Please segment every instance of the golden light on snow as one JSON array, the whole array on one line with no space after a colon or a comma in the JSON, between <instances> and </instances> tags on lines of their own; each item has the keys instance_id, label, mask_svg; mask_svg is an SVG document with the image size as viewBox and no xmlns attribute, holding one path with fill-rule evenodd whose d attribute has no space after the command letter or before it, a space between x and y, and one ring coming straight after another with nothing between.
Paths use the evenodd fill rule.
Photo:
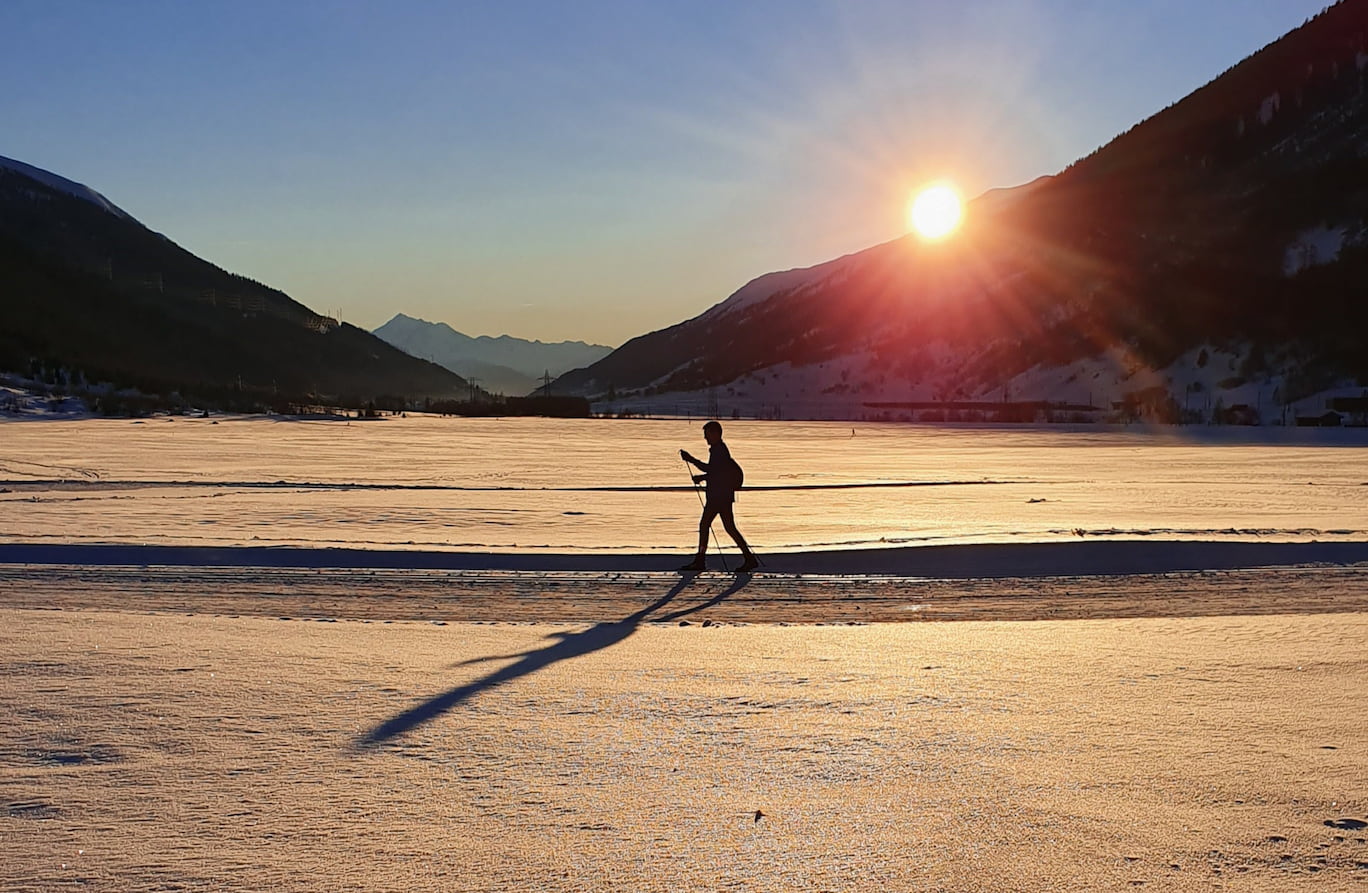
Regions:
<instances>
[{"instance_id":1,"label":"golden light on snow","mask_svg":"<svg viewBox=\"0 0 1368 893\"><path fill-rule=\"evenodd\" d=\"M939 182L925 186L915 193L908 206L908 224L913 231L926 240L938 240L948 237L958 228L963 218L963 202L957 190L949 183Z\"/></svg>"}]
</instances>

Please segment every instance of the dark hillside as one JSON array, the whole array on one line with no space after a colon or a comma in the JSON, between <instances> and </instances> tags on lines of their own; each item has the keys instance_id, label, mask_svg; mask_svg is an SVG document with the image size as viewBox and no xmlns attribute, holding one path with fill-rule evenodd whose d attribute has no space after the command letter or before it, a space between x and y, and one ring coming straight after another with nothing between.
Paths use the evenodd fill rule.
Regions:
<instances>
[{"instance_id":1,"label":"dark hillside","mask_svg":"<svg viewBox=\"0 0 1368 893\"><path fill-rule=\"evenodd\" d=\"M966 228L943 246L924 246L907 237L816 268L762 300L722 304L690 321L634 339L602 361L563 377L558 387L587 395L615 389L690 390L725 384L745 372L869 351L916 382L933 345L960 358L959 382L969 393L1002 382L1037 365L1062 366L1116 348L1157 370L1202 343L1253 343L1256 357L1276 353L1316 380L1350 376L1368 381L1368 355L1361 334L1368 321L1368 49L1368 0L1345 0L1053 177L970 205Z\"/></svg>"},{"instance_id":2,"label":"dark hillside","mask_svg":"<svg viewBox=\"0 0 1368 893\"><path fill-rule=\"evenodd\" d=\"M229 390L273 397L366 400L382 395L442 398L468 394L465 380L434 364L415 359L366 332L317 314L279 291L214 266L132 220L111 213L93 203L48 187L14 170L0 167L0 369L26 371L34 362L81 371L88 380L104 380L154 391L208 394Z\"/></svg>"}]
</instances>

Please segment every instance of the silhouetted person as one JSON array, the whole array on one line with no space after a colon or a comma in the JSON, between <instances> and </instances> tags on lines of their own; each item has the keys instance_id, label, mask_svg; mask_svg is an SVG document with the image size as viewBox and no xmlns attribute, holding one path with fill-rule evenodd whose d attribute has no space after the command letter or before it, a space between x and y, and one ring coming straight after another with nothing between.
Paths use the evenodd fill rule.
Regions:
<instances>
[{"instance_id":1,"label":"silhouetted person","mask_svg":"<svg viewBox=\"0 0 1368 893\"><path fill-rule=\"evenodd\" d=\"M737 572L746 574L758 567L758 562L735 524L733 506L736 491L742 484L742 471L731 455L722 438L722 425L716 421L709 421L703 427L704 436L710 448L709 459L705 464L682 449L679 455L704 473L692 477L695 483L706 482L706 499L699 527L698 551L692 562L680 569L688 571L701 571L706 569L706 555L712 521L720 516L724 528L740 548L744 559Z\"/></svg>"}]
</instances>

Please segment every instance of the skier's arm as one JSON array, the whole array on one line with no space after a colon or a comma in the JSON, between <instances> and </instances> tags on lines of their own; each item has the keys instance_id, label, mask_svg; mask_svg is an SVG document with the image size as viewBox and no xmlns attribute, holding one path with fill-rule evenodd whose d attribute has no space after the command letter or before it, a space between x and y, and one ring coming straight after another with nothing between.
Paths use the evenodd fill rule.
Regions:
<instances>
[{"instance_id":1,"label":"skier's arm","mask_svg":"<svg viewBox=\"0 0 1368 893\"><path fill-rule=\"evenodd\" d=\"M685 450L681 450L680 455L683 460L694 465L706 474L711 471L709 464L701 461L693 456Z\"/></svg>"}]
</instances>

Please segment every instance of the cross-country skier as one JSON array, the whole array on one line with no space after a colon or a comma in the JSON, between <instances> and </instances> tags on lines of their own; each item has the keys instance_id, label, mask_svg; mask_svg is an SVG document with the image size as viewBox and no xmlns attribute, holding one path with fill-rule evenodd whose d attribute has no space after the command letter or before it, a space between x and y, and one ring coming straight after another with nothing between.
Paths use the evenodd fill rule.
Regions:
<instances>
[{"instance_id":1,"label":"cross-country skier","mask_svg":"<svg viewBox=\"0 0 1368 893\"><path fill-rule=\"evenodd\" d=\"M701 571L706 569L706 554L712 521L720 516L724 528L740 549L744 559L736 573L749 573L758 566L757 560L736 526L733 511L735 494L742 484L743 477L741 468L731 456L728 448L722 439L722 425L714 420L703 425L703 433L710 449L708 462L704 463L684 450L680 450L681 458L704 473L692 476L695 483L706 483L706 497L699 528L698 550L692 562L682 567L683 571Z\"/></svg>"}]
</instances>

